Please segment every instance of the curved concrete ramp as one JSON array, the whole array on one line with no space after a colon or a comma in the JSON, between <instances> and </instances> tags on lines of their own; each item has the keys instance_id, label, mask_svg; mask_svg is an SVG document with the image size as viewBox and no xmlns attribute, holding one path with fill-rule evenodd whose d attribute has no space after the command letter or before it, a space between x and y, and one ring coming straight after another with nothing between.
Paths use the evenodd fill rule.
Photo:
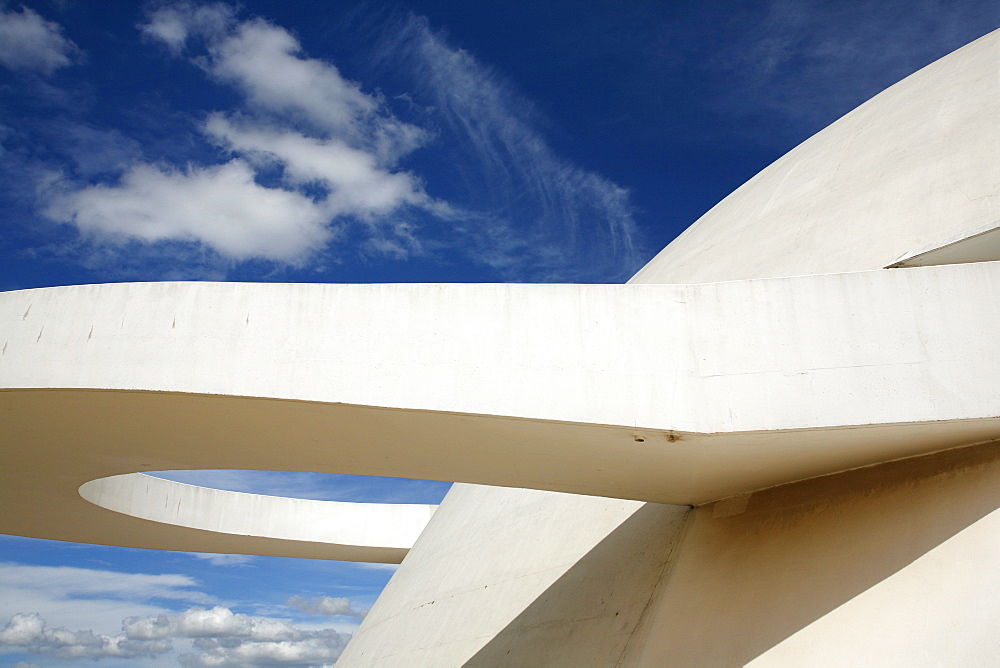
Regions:
<instances>
[{"instance_id":1,"label":"curved concrete ramp","mask_svg":"<svg viewBox=\"0 0 1000 668\"><path fill-rule=\"evenodd\" d=\"M143 520L246 539L244 550L254 549L250 541L260 540L271 544L265 550L282 552L282 543L298 544L319 543L309 549L332 559L375 562L399 563L425 527L436 507L432 505L336 502L271 496L219 490L179 483L143 474L125 474L89 481L79 488L80 496L99 507Z\"/></svg>"},{"instance_id":2,"label":"curved concrete ramp","mask_svg":"<svg viewBox=\"0 0 1000 668\"><path fill-rule=\"evenodd\" d=\"M814 476L1000 438L1000 400L994 384L1000 364L994 333L1000 329L1000 262L698 285L645 286L124 284L32 290L0 294L4 341L0 361L0 438L17 452L0 473L4 513L0 532L47 538L196 551L228 551L384 561L400 560L430 511L355 509L359 514L385 513L385 531L359 536L350 520L329 525L291 520L290 501L198 491L133 477L90 484L95 479L152 470L230 468L313 471L449 480L691 505ZM80 497L81 493L116 512L100 510ZM169 514L155 507L179 503Z\"/></svg>"}]
</instances>

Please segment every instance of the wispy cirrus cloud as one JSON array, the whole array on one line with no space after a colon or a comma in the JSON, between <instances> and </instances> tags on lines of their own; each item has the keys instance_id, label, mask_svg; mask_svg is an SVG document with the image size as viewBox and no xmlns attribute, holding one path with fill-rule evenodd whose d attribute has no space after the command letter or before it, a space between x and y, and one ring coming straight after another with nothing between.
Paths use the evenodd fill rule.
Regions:
<instances>
[{"instance_id":1,"label":"wispy cirrus cloud","mask_svg":"<svg viewBox=\"0 0 1000 668\"><path fill-rule=\"evenodd\" d=\"M559 156L545 138L531 104L497 74L466 51L453 47L420 16L409 15L389 21L375 59L383 67L404 73L414 99L428 109L428 122L439 128L439 143L444 146L447 180L452 184L447 198L465 214L456 241L509 279L566 281L612 281L627 278L638 266L642 251L628 190Z\"/></svg>"},{"instance_id":2,"label":"wispy cirrus cloud","mask_svg":"<svg viewBox=\"0 0 1000 668\"><path fill-rule=\"evenodd\" d=\"M0 587L28 587L35 591L58 592L62 595L87 597L99 594L120 597L157 598L205 602L204 595L194 589L200 583L186 575L174 575L124 574L119 572L69 567L31 566L12 563L0 563Z\"/></svg>"},{"instance_id":3,"label":"wispy cirrus cloud","mask_svg":"<svg viewBox=\"0 0 1000 668\"><path fill-rule=\"evenodd\" d=\"M82 55L76 45L62 34L62 29L57 23L46 20L30 8L21 7L19 11L7 11L0 5L0 64L14 71L32 72L49 75L59 68L70 65Z\"/></svg>"},{"instance_id":4,"label":"wispy cirrus cloud","mask_svg":"<svg viewBox=\"0 0 1000 668\"><path fill-rule=\"evenodd\" d=\"M891 1L876 3L830 3L817 0L771 0L760 5L733 8L729 22L719 25L719 44L714 56L703 65L727 85L727 89L718 91L717 101L724 104L728 112L743 115L764 113L779 123L805 124L816 130L920 68L982 35L969 28L991 24L1000 28L1000 14L995 3L988 0L970 0L959 7L942 0Z\"/></svg>"}]
</instances>

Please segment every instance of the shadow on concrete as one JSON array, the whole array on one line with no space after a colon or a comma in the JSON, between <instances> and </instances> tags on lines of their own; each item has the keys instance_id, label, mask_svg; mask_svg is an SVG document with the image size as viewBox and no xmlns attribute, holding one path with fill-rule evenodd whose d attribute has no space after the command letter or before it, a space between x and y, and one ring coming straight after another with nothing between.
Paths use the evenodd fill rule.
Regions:
<instances>
[{"instance_id":1,"label":"shadow on concrete","mask_svg":"<svg viewBox=\"0 0 1000 668\"><path fill-rule=\"evenodd\" d=\"M690 507L648 503L642 506L590 551L464 665L471 667L524 666L580 666L613 664L621 654L671 556L676 541L691 513Z\"/></svg>"},{"instance_id":2,"label":"shadow on concrete","mask_svg":"<svg viewBox=\"0 0 1000 668\"><path fill-rule=\"evenodd\" d=\"M753 494L744 511L731 515L733 503L703 506L693 511L679 548L671 555L677 526L686 508L647 504L579 561L473 657L464 666L742 666L826 614L900 570L1000 507L1000 449L990 443L791 484Z\"/></svg>"}]
</instances>

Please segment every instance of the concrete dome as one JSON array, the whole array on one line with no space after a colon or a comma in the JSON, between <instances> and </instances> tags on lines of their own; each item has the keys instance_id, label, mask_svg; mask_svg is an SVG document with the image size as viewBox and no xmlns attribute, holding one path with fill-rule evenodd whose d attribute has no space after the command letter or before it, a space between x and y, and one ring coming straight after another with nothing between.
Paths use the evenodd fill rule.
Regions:
<instances>
[{"instance_id":1,"label":"concrete dome","mask_svg":"<svg viewBox=\"0 0 1000 668\"><path fill-rule=\"evenodd\" d=\"M786 154L716 205L658 254L628 282L633 283L692 283L869 270L887 267L914 250L979 235L1000 225L1000 79L997 75L1000 43L996 33L983 37L887 89Z\"/></svg>"}]
</instances>

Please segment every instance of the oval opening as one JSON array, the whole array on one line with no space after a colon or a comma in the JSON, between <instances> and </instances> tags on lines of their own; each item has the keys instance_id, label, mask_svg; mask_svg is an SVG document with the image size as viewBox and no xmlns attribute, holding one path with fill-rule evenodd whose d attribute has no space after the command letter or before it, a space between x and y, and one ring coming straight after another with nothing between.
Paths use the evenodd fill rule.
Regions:
<instances>
[{"instance_id":1,"label":"oval opening","mask_svg":"<svg viewBox=\"0 0 1000 668\"><path fill-rule=\"evenodd\" d=\"M145 522L136 524L123 519L122 531L146 533L158 539L178 541L189 551L297 556L390 563L398 563L416 540L437 507L436 503L413 503L414 499L440 501L450 483L289 472L229 471L160 471L155 474L133 473L92 480L79 487L80 496L99 507ZM380 502L349 500L375 496Z\"/></svg>"}]
</instances>

